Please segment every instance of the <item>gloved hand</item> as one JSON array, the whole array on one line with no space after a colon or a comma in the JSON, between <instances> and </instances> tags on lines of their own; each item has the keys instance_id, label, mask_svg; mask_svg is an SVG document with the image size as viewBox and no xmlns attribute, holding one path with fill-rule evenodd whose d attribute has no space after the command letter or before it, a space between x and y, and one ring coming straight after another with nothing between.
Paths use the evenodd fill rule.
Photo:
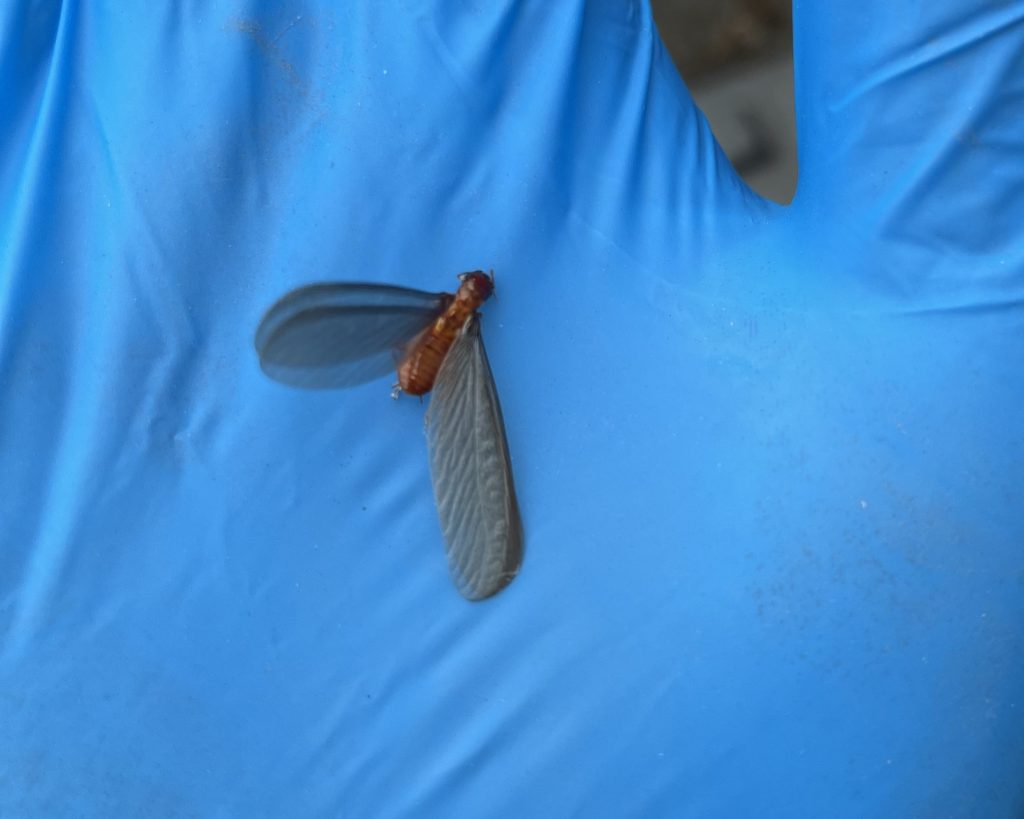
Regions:
<instances>
[{"instance_id":1,"label":"gloved hand","mask_svg":"<svg viewBox=\"0 0 1024 819\"><path fill-rule=\"evenodd\" d=\"M665 54L642 1L225 3L161 10L137 4L9 3L0 13L0 533L0 811L3 815L1013 817L1023 812L1024 438L1024 232L1022 130L1024 3L800 2L794 15L800 182L792 207L764 203L738 181ZM527 548L520 577L493 600L469 605L449 584L430 484L419 400L389 401L386 379L342 392L291 391L261 375L251 341L262 312L288 289L315 281L362 280L449 291L459 271L494 268L498 291L480 319L504 413Z\"/></svg>"}]
</instances>

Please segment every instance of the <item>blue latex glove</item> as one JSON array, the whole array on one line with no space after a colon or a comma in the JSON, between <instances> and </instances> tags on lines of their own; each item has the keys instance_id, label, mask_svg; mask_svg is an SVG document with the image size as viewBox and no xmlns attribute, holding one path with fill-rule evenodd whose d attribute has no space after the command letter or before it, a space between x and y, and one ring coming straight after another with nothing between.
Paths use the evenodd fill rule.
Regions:
<instances>
[{"instance_id":1,"label":"blue latex glove","mask_svg":"<svg viewBox=\"0 0 1024 819\"><path fill-rule=\"evenodd\" d=\"M1024 811L1024 371L1024 110L1024 4L974 1L797 3L795 28L801 186L789 209L762 202L738 181L671 65L642 2L260 2L180 5L10 2L0 10L0 808L2 816L328 816L1019 817ZM479 606L464 602L449 583L428 475L419 401L389 402L386 379L346 392L303 393L262 377L251 343L260 314L287 289L313 281L366 279L440 291L476 267L496 269L499 298L485 307L483 327L504 410L528 543L522 574L504 593Z\"/></svg>"}]
</instances>

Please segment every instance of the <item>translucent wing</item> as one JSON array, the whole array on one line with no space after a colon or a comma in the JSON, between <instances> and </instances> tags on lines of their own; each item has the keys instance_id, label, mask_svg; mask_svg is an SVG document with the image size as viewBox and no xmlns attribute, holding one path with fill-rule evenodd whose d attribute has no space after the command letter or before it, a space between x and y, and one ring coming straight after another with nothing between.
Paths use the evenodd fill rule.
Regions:
<instances>
[{"instance_id":1,"label":"translucent wing","mask_svg":"<svg viewBox=\"0 0 1024 819\"><path fill-rule=\"evenodd\" d=\"M516 500L500 406L480 334L478 319L471 318L445 358L435 382L427 419L427 433L433 484L452 577L460 592L469 600L481 600L498 592L512 580L520 567L523 551L523 533Z\"/></svg>"},{"instance_id":2,"label":"translucent wing","mask_svg":"<svg viewBox=\"0 0 1024 819\"><path fill-rule=\"evenodd\" d=\"M444 309L451 297L397 286L356 283L333 283L306 286L290 292L272 306L258 326L255 342L263 371L273 379L292 386L311 388L331 388L351 386L377 378L394 369L396 357L408 342L432 322Z\"/></svg>"}]
</instances>

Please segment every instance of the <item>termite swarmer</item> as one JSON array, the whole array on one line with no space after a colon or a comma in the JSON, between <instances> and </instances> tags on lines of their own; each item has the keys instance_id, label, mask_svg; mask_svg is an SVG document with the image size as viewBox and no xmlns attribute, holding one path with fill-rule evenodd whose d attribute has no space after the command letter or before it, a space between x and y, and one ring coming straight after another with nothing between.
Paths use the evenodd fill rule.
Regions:
<instances>
[{"instance_id":1,"label":"termite swarmer","mask_svg":"<svg viewBox=\"0 0 1024 819\"><path fill-rule=\"evenodd\" d=\"M418 396L434 390L426 419L432 481L452 577L461 594L474 602L494 595L514 579L523 558L523 532L515 494L501 410L481 336L478 309L494 290L494 276L477 271L461 274L457 293L431 293L398 286L361 283L331 283L310 285L288 293L272 306L258 326L255 343L264 373L287 385L315 389L351 387L398 370L393 396L405 392Z\"/></svg>"}]
</instances>

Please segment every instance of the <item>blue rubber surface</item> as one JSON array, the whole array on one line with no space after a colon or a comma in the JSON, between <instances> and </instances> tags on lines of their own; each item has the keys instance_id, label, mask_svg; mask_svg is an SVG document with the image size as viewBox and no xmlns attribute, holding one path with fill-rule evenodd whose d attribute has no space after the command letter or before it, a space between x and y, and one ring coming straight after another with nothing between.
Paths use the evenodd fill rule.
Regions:
<instances>
[{"instance_id":1,"label":"blue rubber surface","mask_svg":"<svg viewBox=\"0 0 1024 819\"><path fill-rule=\"evenodd\" d=\"M645 3L620 0L455 3L399 0L145 4L10 1L0 13L0 816L295 817L1021 817L1024 800L1024 3L974 0L796 3L795 38L801 177L795 204L784 209L759 200L736 179L660 44ZM344 392L292 391L261 376L251 340L261 313L288 289L317 280L362 279L444 291L473 268L495 268L499 296L485 307L483 328L505 415L527 540L521 576L494 600L468 605L450 585L431 492L419 401L389 402L387 379Z\"/></svg>"}]
</instances>

